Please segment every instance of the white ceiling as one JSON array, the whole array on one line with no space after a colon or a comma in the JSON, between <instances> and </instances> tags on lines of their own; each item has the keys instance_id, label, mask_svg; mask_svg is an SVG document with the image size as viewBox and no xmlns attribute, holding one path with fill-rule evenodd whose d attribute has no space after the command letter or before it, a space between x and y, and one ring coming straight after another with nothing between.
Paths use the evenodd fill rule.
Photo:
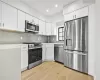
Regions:
<instances>
[{"instance_id":1,"label":"white ceiling","mask_svg":"<svg viewBox=\"0 0 100 80\"><path fill-rule=\"evenodd\" d=\"M63 6L76 0L22 0L22 1L34 9L43 14L46 16L51 16L56 14L62 11L63 10ZM58 4L58 6L56 9L55 4ZM46 12L47 8L49 11L50 12Z\"/></svg>"}]
</instances>

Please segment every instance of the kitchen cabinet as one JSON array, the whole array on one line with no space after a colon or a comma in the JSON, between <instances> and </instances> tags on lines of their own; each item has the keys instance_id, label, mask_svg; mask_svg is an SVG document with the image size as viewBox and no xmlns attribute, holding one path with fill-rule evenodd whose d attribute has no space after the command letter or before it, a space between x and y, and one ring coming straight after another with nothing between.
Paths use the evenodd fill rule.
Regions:
<instances>
[{"instance_id":1,"label":"kitchen cabinet","mask_svg":"<svg viewBox=\"0 0 100 80\"><path fill-rule=\"evenodd\" d=\"M34 23L39 25L39 19L38 19L34 17L33 16Z\"/></svg>"},{"instance_id":2,"label":"kitchen cabinet","mask_svg":"<svg viewBox=\"0 0 100 80\"><path fill-rule=\"evenodd\" d=\"M33 22L35 24L39 24L39 20L36 18L28 14L26 14L26 20L30 21L28 22Z\"/></svg>"},{"instance_id":3,"label":"kitchen cabinet","mask_svg":"<svg viewBox=\"0 0 100 80\"><path fill-rule=\"evenodd\" d=\"M21 76L21 63L20 65L21 61L21 54L20 45L18 44L0 44L0 70L2 78L1 76L0 79L1 80L20 80L21 79L20 74Z\"/></svg>"},{"instance_id":4,"label":"kitchen cabinet","mask_svg":"<svg viewBox=\"0 0 100 80\"><path fill-rule=\"evenodd\" d=\"M89 11L88 7L87 7L80 9L75 12L76 19L77 18L88 16L88 9Z\"/></svg>"},{"instance_id":5,"label":"kitchen cabinet","mask_svg":"<svg viewBox=\"0 0 100 80\"><path fill-rule=\"evenodd\" d=\"M46 47L44 43L42 46L42 61L46 61Z\"/></svg>"},{"instance_id":6,"label":"kitchen cabinet","mask_svg":"<svg viewBox=\"0 0 100 80\"><path fill-rule=\"evenodd\" d=\"M19 10L18 11L18 31L25 32L25 13Z\"/></svg>"},{"instance_id":7,"label":"kitchen cabinet","mask_svg":"<svg viewBox=\"0 0 100 80\"><path fill-rule=\"evenodd\" d=\"M56 33L57 29L56 28L56 24L53 24L52 22L51 31L51 35L58 35Z\"/></svg>"},{"instance_id":8,"label":"kitchen cabinet","mask_svg":"<svg viewBox=\"0 0 100 80\"><path fill-rule=\"evenodd\" d=\"M89 11L88 7L83 7L85 8L82 8L71 13L64 15L64 19L65 21L69 21L75 19L83 17L88 16L88 9Z\"/></svg>"},{"instance_id":9,"label":"kitchen cabinet","mask_svg":"<svg viewBox=\"0 0 100 80\"><path fill-rule=\"evenodd\" d=\"M26 44L22 44L21 47L21 71L23 71L27 69L28 65L28 45Z\"/></svg>"},{"instance_id":10,"label":"kitchen cabinet","mask_svg":"<svg viewBox=\"0 0 100 80\"><path fill-rule=\"evenodd\" d=\"M2 20L3 28L6 29L13 30L17 30L17 9L14 8L4 3L2 3Z\"/></svg>"},{"instance_id":11,"label":"kitchen cabinet","mask_svg":"<svg viewBox=\"0 0 100 80\"><path fill-rule=\"evenodd\" d=\"M54 61L54 44L50 43L44 43L43 45L43 49L42 60L45 61Z\"/></svg>"},{"instance_id":12,"label":"kitchen cabinet","mask_svg":"<svg viewBox=\"0 0 100 80\"><path fill-rule=\"evenodd\" d=\"M32 22L34 21L32 16L28 14L26 14L26 19L27 21Z\"/></svg>"},{"instance_id":13,"label":"kitchen cabinet","mask_svg":"<svg viewBox=\"0 0 100 80\"><path fill-rule=\"evenodd\" d=\"M39 34L45 35L46 34L45 31L45 22L41 20L39 20Z\"/></svg>"},{"instance_id":14,"label":"kitchen cabinet","mask_svg":"<svg viewBox=\"0 0 100 80\"><path fill-rule=\"evenodd\" d=\"M54 44L46 44L46 60L49 61L54 61Z\"/></svg>"},{"instance_id":15,"label":"kitchen cabinet","mask_svg":"<svg viewBox=\"0 0 100 80\"><path fill-rule=\"evenodd\" d=\"M51 35L51 31L52 33L51 29L52 25L51 23L46 23L46 35Z\"/></svg>"},{"instance_id":16,"label":"kitchen cabinet","mask_svg":"<svg viewBox=\"0 0 100 80\"><path fill-rule=\"evenodd\" d=\"M64 15L64 20L67 21L73 20L75 18L74 14L75 16L75 12L74 12Z\"/></svg>"}]
</instances>

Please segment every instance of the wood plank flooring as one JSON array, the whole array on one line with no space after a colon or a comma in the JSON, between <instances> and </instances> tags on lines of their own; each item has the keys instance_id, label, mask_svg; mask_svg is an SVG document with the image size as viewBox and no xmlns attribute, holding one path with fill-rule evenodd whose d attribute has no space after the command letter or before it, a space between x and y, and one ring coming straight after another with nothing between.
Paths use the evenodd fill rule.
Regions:
<instances>
[{"instance_id":1,"label":"wood plank flooring","mask_svg":"<svg viewBox=\"0 0 100 80\"><path fill-rule=\"evenodd\" d=\"M56 62L45 62L40 65L30 70L29 70L22 72L21 80L92 80L94 79L90 76L83 74L80 73L67 68L63 66L63 65Z\"/></svg>"}]
</instances>

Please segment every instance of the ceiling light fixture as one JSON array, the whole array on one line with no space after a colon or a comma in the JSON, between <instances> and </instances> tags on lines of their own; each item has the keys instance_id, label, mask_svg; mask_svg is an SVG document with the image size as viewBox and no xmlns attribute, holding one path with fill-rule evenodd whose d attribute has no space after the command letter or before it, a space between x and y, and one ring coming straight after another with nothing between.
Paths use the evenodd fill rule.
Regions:
<instances>
[{"instance_id":1,"label":"ceiling light fixture","mask_svg":"<svg viewBox=\"0 0 100 80\"><path fill-rule=\"evenodd\" d=\"M55 7L57 8L58 6L56 3Z\"/></svg>"},{"instance_id":2,"label":"ceiling light fixture","mask_svg":"<svg viewBox=\"0 0 100 80\"><path fill-rule=\"evenodd\" d=\"M46 11L47 12L49 12L48 8Z\"/></svg>"}]
</instances>

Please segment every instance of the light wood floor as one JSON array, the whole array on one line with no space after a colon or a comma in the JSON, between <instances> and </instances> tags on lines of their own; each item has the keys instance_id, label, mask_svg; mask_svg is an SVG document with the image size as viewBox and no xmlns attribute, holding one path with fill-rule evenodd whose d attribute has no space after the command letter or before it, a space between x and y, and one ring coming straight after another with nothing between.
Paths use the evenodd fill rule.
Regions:
<instances>
[{"instance_id":1,"label":"light wood floor","mask_svg":"<svg viewBox=\"0 0 100 80\"><path fill-rule=\"evenodd\" d=\"M20 80L92 80L94 79L90 76L83 74L80 73L72 70L65 67L61 64L54 62L45 62L40 65L30 70L29 70L22 72L22 79Z\"/></svg>"}]
</instances>

